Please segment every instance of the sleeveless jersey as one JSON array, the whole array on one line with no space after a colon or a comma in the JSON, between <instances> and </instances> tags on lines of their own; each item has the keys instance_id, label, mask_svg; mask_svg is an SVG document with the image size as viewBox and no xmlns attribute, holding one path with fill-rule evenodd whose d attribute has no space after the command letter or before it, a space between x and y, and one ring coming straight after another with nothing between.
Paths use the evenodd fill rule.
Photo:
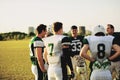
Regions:
<instances>
[{"instance_id":1,"label":"sleeveless jersey","mask_svg":"<svg viewBox=\"0 0 120 80\"><path fill-rule=\"evenodd\" d=\"M63 37L66 37L62 35L55 35L45 38L44 39L45 46L47 50L48 56L47 54L48 63L51 64L59 63L61 60L61 55L63 54L62 51L62 41Z\"/></svg>"},{"instance_id":2,"label":"sleeveless jersey","mask_svg":"<svg viewBox=\"0 0 120 80\"><path fill-rule=\"evenodd\" d=\"M36 54L35 49L36 48L42 48L42 54L44 50L44 44L42 39L36 36L32 38L29 44L30 52L30 56L32 64L37 65L37 58L35 52Z\"/></svg>"},{"instance_id":3,"label":"sleeveless jersey","mask_svg":"<svg viewBox=\"0 0 120 80\"><path fill-rule=\"evenodd\" d=\"M86 37L86 38L88 42L91 54L91 58L92 57L101 62L103 62L106 58L110 56L112 46L114 37L110 36L90 36Z\"/></svg>"}]
</instances>

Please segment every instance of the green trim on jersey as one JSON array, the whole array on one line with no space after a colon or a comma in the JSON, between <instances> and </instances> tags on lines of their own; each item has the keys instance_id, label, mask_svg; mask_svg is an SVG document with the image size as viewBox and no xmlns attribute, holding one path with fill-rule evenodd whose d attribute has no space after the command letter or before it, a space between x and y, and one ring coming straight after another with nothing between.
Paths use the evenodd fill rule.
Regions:
<instances>
[{"instance_id":1,"label":"green trim on jersey","mask_svg":"<svg viewBox=\"0 0 120 80\"><path fill-rule=\"evenodd\" d=\"M37 65L38 61L37 63L37 58L34 56L30 56L31 63L34 65Z\"/></svg>"},{"instance_id":2,"label":"green trim on jersey","mask_svg":"<svg viewBox=\"0 0 120 80\"><path fill-rule=\"evenodd\" d=\"M42 41L42 42L44 41L40 38L36 36L32 38L30 42L30 44L33 44L35 40L36 41Z\"/></svg>"},{"instance_id":3,"label":"green trim on jersey","mask_svg":"<svg viewBox=\"0 0 120 80\"><path fill-rule=\"evenodd\" d=\"M36 47L35 48L34 43L35 41L39 41L43 42L44 41L40 38L36 36L32 38L29 44L30 50L30 54L33 54L31 55L30 55L30 59L32 64L35 65L39 64L38 63L36 56L35 58L35 54L34 50ZM44 48L45 47L39 47L42 48L42 53L44 49Z\"/></svg>"}]
</instances>

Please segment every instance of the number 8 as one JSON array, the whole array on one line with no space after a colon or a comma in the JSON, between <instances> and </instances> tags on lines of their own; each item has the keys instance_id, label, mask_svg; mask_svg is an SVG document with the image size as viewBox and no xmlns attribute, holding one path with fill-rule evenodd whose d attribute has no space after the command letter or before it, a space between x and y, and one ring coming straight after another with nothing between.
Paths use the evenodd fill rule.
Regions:
<instances>
[{"instance_id":1,"label":"number 8","mask_svg":"<svg viewBox=\"0 0 120 80\"><path fill-rule=\"evenodd\" d=\"M102 59L103 57L104 59L105 53L105 45L103 44L98 44L97 48L98 50L98 58Z\"/></svg>"}]
</instances>

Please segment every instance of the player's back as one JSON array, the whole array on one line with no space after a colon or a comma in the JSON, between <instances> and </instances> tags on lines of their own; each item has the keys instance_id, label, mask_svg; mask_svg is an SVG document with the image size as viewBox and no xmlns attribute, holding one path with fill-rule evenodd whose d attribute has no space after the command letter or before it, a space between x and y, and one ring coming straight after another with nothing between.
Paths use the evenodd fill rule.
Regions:
<instances>
[{"instance_id":1,"label":"player's back","mask_svg":"<svg viewBox=\"0 0 120 80\"><path fill-rule=\"evenodd\" d=\"M109 36L91 36L87 37L87 39L88 41L91 54L92 57L101 62L107 58L109 55L110 57L110 54L112 46L113 38L115 37Z\"/></svg>"},{"instance_id":2,"label":"player's back","mask_svg":"<svg viewBox=\"0 0 120 80\"><path fill-rule=\"evenodd\" d=\"M94 62L92 67L93 69L91 76L91 80L112 80L112 78L111 74L109 70L110 64L105 64L109 62L105 60L108 58L107 57L111 56L110 55L111 50L112 46L113 38L115 37L109 36L89 36L91 37L87 37L88 42L91 54L92 57L96 59L96 62Z\"/></svg>"},{"instance_id":3,"label":"player's back","mask_svg":"<svg viewBox=\"0 0 120 80\"><path fill-rule=\"evenodd\" d=\"M61 44L62 38L65 36L61 35L55 35L48 37L44 39L46 50L47 48L48 57L47 55L48 59L48 62L54 64L52 63L56 63L60 62L60 60L62 53L62 42Z\"/></svg>"}]
</instances>

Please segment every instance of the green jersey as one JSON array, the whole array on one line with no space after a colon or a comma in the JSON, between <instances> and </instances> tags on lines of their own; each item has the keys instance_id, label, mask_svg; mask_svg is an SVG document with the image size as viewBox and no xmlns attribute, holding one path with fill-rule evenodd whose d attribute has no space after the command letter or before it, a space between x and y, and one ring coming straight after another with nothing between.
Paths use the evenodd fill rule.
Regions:
<instances>
[{"instance_id":1,"label":"green jersey","mask_svg":"<svg viewBox=\"0 0 120 80\"><path fill-rule=\"evenodd\" d=\"M37 58L35 52L36 54L35 49L38 48L42 48L42 53L44 50L44 44L42 39L36 36L32 38L29 45L30 51L30 56L32 64L36 65L37 63Z\"/></svg>"}]
</instances>

